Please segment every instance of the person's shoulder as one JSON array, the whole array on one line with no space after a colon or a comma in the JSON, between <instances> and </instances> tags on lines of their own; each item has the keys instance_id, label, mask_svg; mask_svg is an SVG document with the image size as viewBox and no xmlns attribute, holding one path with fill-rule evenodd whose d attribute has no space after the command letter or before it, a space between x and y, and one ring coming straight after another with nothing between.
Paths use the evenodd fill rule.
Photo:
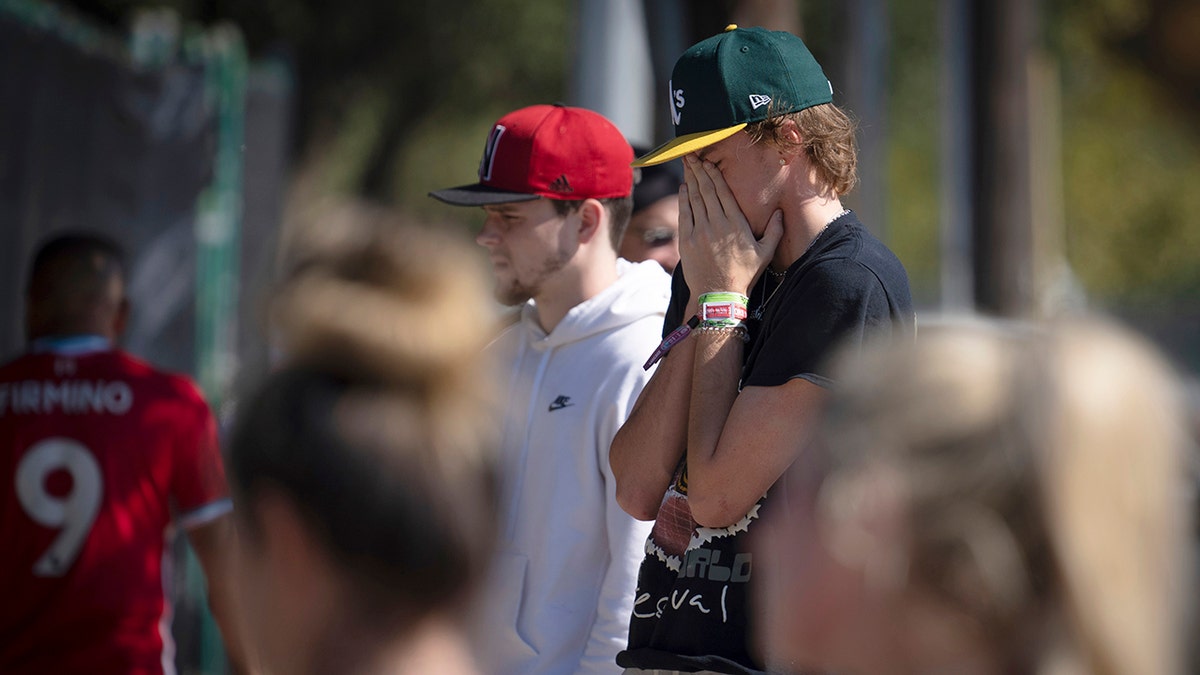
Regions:
<instances>
[{"instance_id":1,"label":"person's shoulder","mask_svg":"<svg viewBox=\"0 0 1200 675\"><path fill-rule=\"evenodd\" d=\"M29 353L23 353L11 358L0 365L0 381L4 381L14 379L18 379L29 369L31 365L36 359L36 355Z\"/></svg>"},{"instance_id":2,"label":"person's shoulder","mask_svg":"<svg viewBox=\"0 0 1200 675\"><path fill-rule=\"evenodd\" d=\"M631 319L629 322L611 331L598 335L596 341L597 356L605 361L617 363L637 363L639 367L652 350L660 344L663 319L663 311Z\"/></svg>"},{"instance_id":3,"label":"person's shoulder","mask_svg":"<svg viewBox=\"0 0 1200 675\"><path fill-rule=\"evenodd\" d=\"M660 318L670 300L672 288L672 275L665 271L658 262L651 260L636 262L630 262L624 259L618 259L618 281L612 285L612 300L619 302L631 302L645 311L659 314Z\"/></svg>"},{"instance_id":4,"label":"person's shoulder","mask_svg":"<svg viewBox=\"0 0 1200 675\"><path fill-rule=\"evenodd\" d=\"M848 226L858 243L855 252L854 259L863 265L881 274L899 274L907 276L902 263L892 250L872 232L856 220Z\"/></svg>"},{"instance_id":5,"label":"person's shoulder","mask_svg":"<svg viewBox=\"0 0 1200 675\"><path fill-rule=\"evenodd\" d=\"M639 318L619 329L595 336L587 350L587 358L578 364L577 376L588 383L600 398L611 396L621 397L623 392L639 392L649 380L655 370L644 368L646 361L660 342L662 317Z\"/></svg>"},{"instance_id":6,"label":"person's shoulder","mask_svg":"<svg viewBox=\"0 0 1200 675\"><path fill-rule=\"evenodd\" d=\"M894 265L876 254L866 255L848 255L823 257L812 262L797 279L795 291L805 304L812 303L823 308L858 303L867 298L883 298L890 305L894 304L900 307L908 306L911 302L907 276L897 260Z\"/></svg>"},{"instance_id":7,"label":"person's shoulder","mask_svg":"<svg viewBox=\"0 0 1200 675\"><path fill-rule=\"evenodd\" d=\"M672 274L663 269L657 261L649 260L634 262L618 258L618 273L622 278L627 275L639 285L652 287L656 289L669 288L672 280Z\"/></svg>"},{"instance_id":8,"label":"person's shoulder","mask_svg":"<svg viewBox=\"0 0 1200 675\"><path fill-rule=\"evenodd\" d=\"M902 263L891 249L855 218L850 218L839 231L830 245L819 253L810 268L815 279L849 278L863 280L873 278L886 287L908 286L907 273Z\"/></svg>"},{"instance_id":9,"label":"person's shoulder","mask_svg":"<svg viewBox=\"0 0 1200 675\"><path fill-rule=\"evenodd\" d=\"M616 385L621 382L638 382L650 377L643 368L646 359L661 342L661 333L665 303L661 309L651 312L642 312L624 317L620 322L586 336L566 346L563 355L570 367L594 382L604 382Z\"/></svg>"},{"instance_id":10,"label":"person's shoulder","mask_svg":"<svg viewBox=\"0 0 1200 675\"><path fill-rule=\"evenodd\" d=\"M850 284L859 285L865 281L876 280L876 276L869 265L864 264L856 255L827 255L814 260L803 272L799 278L802 284L808 286L816 286Z\"/></svg>"},{"instance_id":11,"label":"person's shoulder","mask_svg":"<svg viewBox=\"0 0 1200 675\"><path fill-rule=\"evenodd\" d=\"M165 398L173 398L185 404L207 407L206 400L199 386L189 375L161 368L135 355L116 349L113 356L118 360L122 373L146 393Z\"/></svg>"}]
</instances>

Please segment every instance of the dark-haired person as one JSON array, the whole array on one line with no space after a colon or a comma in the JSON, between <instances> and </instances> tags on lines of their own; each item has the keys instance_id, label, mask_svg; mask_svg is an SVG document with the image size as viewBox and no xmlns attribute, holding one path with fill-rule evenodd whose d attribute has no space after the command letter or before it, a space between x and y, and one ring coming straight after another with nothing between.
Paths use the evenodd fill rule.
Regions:
<instances>
[{"instance_id":1,"label":"dark-haired person","mask_svg":"<svg viewBox=\"0 0 1200 675\"><path fill-rule=\"evenodd\" d=\"M832 86L801 40L787 33L732 27L691 47L676 62L672 76L671 109L676 138L636 161L644 166L683 157L686 181L680 192L680 254L663 334L693 329L670 349L611 446L611 459L621 505L639 519L657 519L640 572L628 646L617 661L632 672L647 670L738 673L760 672L764 663L750 643L752 617L746 594L755 566L748 542L763 511L771 509L771 487L802 450L831 380L824 361L835 345L877 334L912 336L914 320L907 278L901 263L840 201L855 183L854 129L846 114L832 104Z\"/></svg>"},{"instance_id":2,"label":"dark-haired person","mask_svg":"<svg viewBox=\"0 0 1200 675\"><path fill-rule=\"evenodd\" d=\"M642 368L646 353L654 348L669 297L669 278L656 262L629 263L615 253L628 220L633 186L632 149L619 130L599 113L569 106L534 105L503 115L489 132L476 183L430 193L447 204L482 207L486 219L475 241L488 250L498 301L521 307L519 322L505 330L489 348L503 368L503 436L500 449L506 491L497 566L487 585L474 642L482 661L494 675L616 673L615 657L626 639L635 581L649 527L626 514L616 502L616 485L607 458L608 447L650 374Z\"/></svg>"},{"instance_id":3,"label":"dark-haired person","mask_svg":"<svg viewBox=\"0 0 1200 675\"><path fill-rule=\"evenodd\" d=\"M683 181L682 163L675 161L635 169L636 180L633 192L633 206L629 223L618 250L619 256L631 261L655 260L670 274L679 262L678 233L678 221L679 213L678 190ZM636 154L644 154L649 150L634 147Z\"/></svg>"},{"instance_id":4,"label":"dark-haired person","mask_svg":"<svg viewBox=\"0 0 1200 675\"><path fill-rule=\"evenodd\" d=\"M341 222L338 242L309 255L272 299L274 326L286 350L276 369L241 402L231 441L230 468L241 546L237 585L248 633L265 672L283 675L374 673L476 674L463 633L462 619L492 553L496 522L495 426L484 412L489 388L482 349L492 331L484 277L461 242L383 218Z\"/></svg>"},{"instance_id":5,"label":"dark-haired person","mask_svg":"<svg viewBox=\"0 0 1200 675\"><path fill-rule=\"evenodd\" d=\"M173 526L187 535L207 577L209 602L235 668L244 662L230 607L233 598L228 585L234 541L229 498L212 414L197 387L184 376L162 372L115 347L128 315L123 256L119 246L104 237L83 233L58 236L42 245L34 259L26 296L28 353L0 368L0 539L5 549L0 559L0 671L6 674L87 672L101 675L160 674L174 671L162 564L167 533Z\"/></svg>"}]
</instances>

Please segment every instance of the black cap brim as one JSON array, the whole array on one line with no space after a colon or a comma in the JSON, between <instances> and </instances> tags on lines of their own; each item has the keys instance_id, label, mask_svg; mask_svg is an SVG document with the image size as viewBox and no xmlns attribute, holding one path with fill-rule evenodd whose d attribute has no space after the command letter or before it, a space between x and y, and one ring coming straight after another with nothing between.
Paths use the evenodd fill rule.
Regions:
<instances>
[{"instance_id":1,"label":"black cap brim","mask_svg":"<svg viewBox=\"0 0 1200 675\"><path fill-rule=\"evenodd\" d=\"M482 206L506 203L530 201L540 199L541 195L526 193L506 191L477 183L430 192L429 196L445 203L458 206Z\"/></svg>"}]
</instances>

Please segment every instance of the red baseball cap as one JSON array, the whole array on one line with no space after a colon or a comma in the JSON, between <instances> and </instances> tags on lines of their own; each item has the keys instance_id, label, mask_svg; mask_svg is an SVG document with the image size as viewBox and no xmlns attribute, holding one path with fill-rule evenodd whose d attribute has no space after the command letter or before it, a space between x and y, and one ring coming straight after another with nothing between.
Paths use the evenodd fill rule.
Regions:
<instances>
[{"instance_id":1,"label":"red baseball cap","mask_svg":"<svg viewBox=\"0 0 1200 675\"><path fill-rule=\"evenodd\" d=\"M535 105L511 112L499 119L489 134L480 164L478 183L430 192L431 197L453 205L474 206L533 200L542 197L563 200L602 199L630 196L633 186L633 150L621 132L606 118L591 110L560 105Z\"/></svg>"}]
</instances>

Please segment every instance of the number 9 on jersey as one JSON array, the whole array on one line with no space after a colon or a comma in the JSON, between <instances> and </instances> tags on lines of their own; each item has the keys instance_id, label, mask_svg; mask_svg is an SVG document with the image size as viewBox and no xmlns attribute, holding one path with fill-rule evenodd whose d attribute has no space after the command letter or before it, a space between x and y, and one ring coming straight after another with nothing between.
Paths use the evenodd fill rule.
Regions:
<instances>
[{"instance_id":1,"label":"number 9 on jersey","mask_svg":"<svg viewBox=\"0 0 1200 675\"><path fill-rule=\"evenodd\" d=\"M90 531L101 504L103 482L100 467L88 449L74 440L58 437L43 440L32 446L21 460L16 473L16 488L19 502L31 519L44 526L62 530L47 550L33 565L33 574L42 577L56 577L64 575L75 560ZM60 496L50 493L47 488L47 478L57 470L64 470L71 476L72 486L67 494Z\"/></svg>"}]
</instances>

